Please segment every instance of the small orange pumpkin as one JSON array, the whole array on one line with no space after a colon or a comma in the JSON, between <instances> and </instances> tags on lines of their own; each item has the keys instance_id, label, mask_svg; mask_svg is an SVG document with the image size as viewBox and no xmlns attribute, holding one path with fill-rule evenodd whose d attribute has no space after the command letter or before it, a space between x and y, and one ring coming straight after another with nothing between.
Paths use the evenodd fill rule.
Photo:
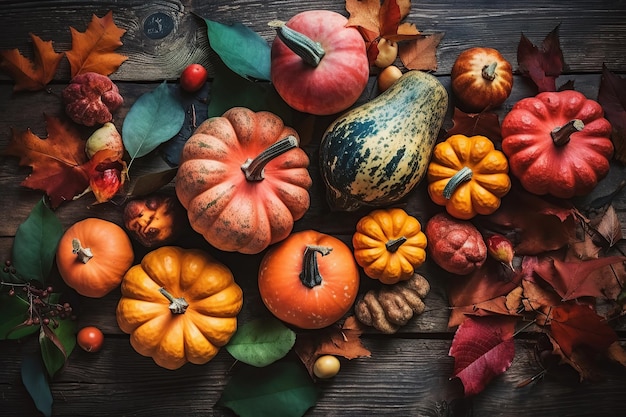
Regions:
<instances>
[{"instance_id":1,"label":"small orange pumpkin","mask_svg":"<svg viewBox=\"0 0 626 417\"><path fill-rule=\"evenodd\" d=\"M237 329L237 316L243 304L243 292L235 282L232 273L227 267L199 249L185 249L173 246L163 246L147 254L138 265L133 266L125 275L121 287L122 296L115 311L119 328L130 335L130 343L139 354L153 358L156 364L167 369L177 369L186 363L203 364L211 360L230 339Z\"/></svg>"},{"instance_id":2,"label":"small orange pumpkin","mask_svg":"<svg viewBox=\"0 0 626 417\"><path fill-rule=\"evenodd\" d=\"M333 324L349 311L355 300L359 289L359 271L351 250L345 243L335 237L312 230L306 230L290 234L288 238L274 246L265 254L259 269L258 284L262 300L271 313L281 320L304 329L319 329Z\"/></svg>"},{"instance_id":3,"label":"small orange pumpkin","mask_svg":"<svg viewBox=\"0 0 626 417\"><path fill-rule=\"evenodd\" d=\"M364 270L365 274L371 278L380 280L383 284L393 284L399 281L407 280L413 276L415 269L425 262L427 240L420 223L415 217L408 215L402 208L377 209L360 219L356 226L356 231L352 239L355 259Z\"/></svg>"},{"instance_id":4,"label":"small orange pumpkin","mask_svg":"<svg viewBox=\"0 0 626 417\"><path fill-rule=\"evenodd\" d=\"M458 102L458 107L467 112L479 112L499 106L504 103L511 93L513 85L513 73L511 64L494 48L474 47L461 52L453 65L451 73L451 83L452 89Z\"/></svg>"},{"instance_id":5,"label":"small orange pumpkin","mask_svg":"<svg viewBox=\"0 0 626 417\"><path fill-rule=\"evenodd\" d=\"M479 214L484 215L491 214L500 207L501 199L510 190L511 182L508 173L508 162L506 156L500 151L495 149L493 142L483 136L476 136L454 135L436 145L427 172L428 184L428 193L434 203L445 207L449 214L459 219L468 220Z\"/></svg>"},{"instance_id":6,"label":"small orange pumpkin","mask_svg":"<svg viewBox=\"0 0 626 417\"><path fill-rule=\"evenodd\" d=\"M96 298L102 297L118 286L127 270L131 267L134 260L134 254L132 244L129 237L123 229L115 223L97 218L88 218L71 225L63 235L58 244L56 255L56 259L59 272L66 284L84 296Z\"/></svg>"}]
</instances>

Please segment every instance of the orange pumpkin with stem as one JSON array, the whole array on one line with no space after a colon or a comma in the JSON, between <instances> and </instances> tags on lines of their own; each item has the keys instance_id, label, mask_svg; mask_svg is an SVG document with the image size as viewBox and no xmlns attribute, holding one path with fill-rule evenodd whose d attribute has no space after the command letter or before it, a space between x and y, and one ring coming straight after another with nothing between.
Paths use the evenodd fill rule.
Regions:
<instances>
[{"instance_id":1,"label":"orange pumpkin with stem","mask_svg":"<svg viewBox=\"0 0 626 417\"><path fill-rule=\"evenodd\" d=\"M80 294L88 297L99 298L104 296L119 285L126 271L131 267L134 260L134 254L132 244L129 237L123 229L115 223L97 218L87 218L72 225L63 235L57 247L56 258L59 273L67 285L75 290Z\"/></svg>"},{"instance_id":2,"label":"orange pumpkin with stem","mask_svg":"<svg viewBox=\"0 0 626 417\"><path fill-rule=\"evenodd\" d=\"M309 162L308 156L299 146L299 139L295 130L285 126L278 116L269 112L256 112L240 106L229 110L220 117L211 118L203 122L185 144L176 178L176 193L181 203L187 210L189 221L193 229L204 236L209 243L220 250L252 254L261 252L270 245L286 238L292 230L294 221L302 217L309 207L310 200L308 190L312 181L307 169Z\"/></svg>"},{"instance_id":3,"label":"orange pumpkin with stem","mask_svg":"<svg viewBox=\"0 0 626 417\"><path fill-rule=\"evenodd\" d=\"M291 234L288 238L271 248L264 257L259 269L258 284L262 300L271 313L285 322L304 329L319 329L333 324L349 311L355 300L359 289L359 270L350 248L336 237L312 230L306 230Z\"/></svg>"}]
</instances>

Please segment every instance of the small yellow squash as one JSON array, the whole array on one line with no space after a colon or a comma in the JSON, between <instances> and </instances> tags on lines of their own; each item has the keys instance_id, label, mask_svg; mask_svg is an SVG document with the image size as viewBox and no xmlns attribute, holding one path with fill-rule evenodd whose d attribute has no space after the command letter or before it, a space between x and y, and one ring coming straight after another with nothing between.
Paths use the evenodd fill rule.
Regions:
<instances>
[{"instance_id":1,"label":"small yellow squash","mask_svg":"<svg viewBox=\"0 0 626 417\"><path fill-rule=\"evenodd\" d=\"M506 156L501 151L496 150L491 140L483 136L476 136L454 135L436 145L427 171L428 185L428 192L433 202L446 208L447 212L452 216L459 219L468 220L478 215L489 215L499 208L503 196L507 194L511 187L511 183L508 173L509 168Z\"/></svg>"},{"instance_id":2,"label":"small yellow squash","mask_svg":"<svg viewBox=\"0 0 626 417\"><path fill-rule=\"evenodd\" d=\"M363 268L366 275L385 284L393 284L399 281L407 280L413 276L414 270L425 262L427 241L426 235L422 231L420 222L400 208L390 208L386 209L378 209L361 218L357 224L355 233L352 240L355 258L358 264Z\"/></svg>"}]
</instances>

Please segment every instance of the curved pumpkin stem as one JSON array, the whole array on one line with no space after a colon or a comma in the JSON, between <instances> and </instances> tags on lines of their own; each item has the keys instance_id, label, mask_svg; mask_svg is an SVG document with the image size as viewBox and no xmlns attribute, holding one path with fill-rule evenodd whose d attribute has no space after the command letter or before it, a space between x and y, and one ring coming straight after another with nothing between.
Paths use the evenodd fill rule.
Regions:
<instances>
[{"instance_id":1,"label":"curved pumpkin stem","mask_svg":"<svg viewBox=\"0 0 626 417\"><path fill-rule=\"evenodd\" d=\"M241 166L241 168L245 175L248 181L260 181L264 179L264 168L268 162L280 155L298 146L298 141L293 134L276 142L267 148L253 159L246 160Z\"/></svg>"},{"instance_id":2,"label":"curved pumpkin stem","mask_svg":"<svg viewBox=\"0 0 626 417\"><path fill-rule=\"evenodd\" d=\"M319 270L319 265L317 261L317 252L324 256L328 255L332 251L331 247L320 246L316 245L307 245L304 252L303 259L303 266L299 277L303 285L309 288L312 288L321 284L323 280Z\"/></svg>"},{"instance_id":3,"label":"curved pumpkin stem","mask_svg":"<svg viewBox=\"0 0 626 417\"><path fill-rule=\"evenodd\" d=\"M468 181L472 178L473 174L472 170L468 167L464 167L458 171L450 178L448 182L444 188L442 193L444 198L448 200L450 199L456 190L463 182Z\"/></svg>"},{"instance_id":4,"label":"curved pumpkin stem","mask_svg":"<svg viewBox=\"0 0 626 417\"><path fill-rule=\"evenodd\" d=\"M405 243L408 239L404 236L398 238L387 241L385 245L387 251L394 253L399 249L401 245Z\"/></svg>"},{"instance_id":5,"label":"curved pumpkin stem","mask_svg":"<svg viewBox=\"0 0 626 417\"><path fill-rule=\"evenodd\" d=\"M290 28L283 24L276 28L278 38L283 41L288 48L296 54L307 64L313 67L317 67L325 54L325 51L319 42L314 41L305 35Z\"/></svg>"},{"instance_id":6,"label":"curved pumpkin stem","mask_svg":"<svg viewBox=\"0 0 626 417\"><path fill-rule=\"evenodd\" d=\"M495 79L497 64L496 60L490 64L483 67L482 70L481 74L483 78L489 81L493 81Z\"/></svg>"},{"instance_id":7,"label":"curved pumpkin stem","mask_svg":"<svg viewBox=\"0 0 626 417\"><path fill-rule=\"evenodd\" d=\"M77 259L82 263L85 264L94 256L90 248L84 248L78 238L72 238L72 250L73 254L77 255Z\"/></svg>"},{"instance_id":8,"label":"curved pumpkin stem","mask_svg":"<svg viewBox=\"0 0 626 417\"><path fill-rule=\"evenodd\" d=\"M578 132L584 129L584 122L579 119L573 119L567 123L562 126L553 129L550 133L554 143L557 146L562 146L566 144L570 141L570 137L572 133Z\"/></svg>"},{"instance_id":9,"label":"curved pumpkin stem","mask_svg":"<svg viewBox=\"0 0 626 417\"><path fill-rule=\"evenodd\" d=\"M174 314L183 314L186 310L189 305L183 297L176 298L163 287L159 288L159 292L167 298L171 303L169 306L170 311Z\"/></svg>"}]
</instances>

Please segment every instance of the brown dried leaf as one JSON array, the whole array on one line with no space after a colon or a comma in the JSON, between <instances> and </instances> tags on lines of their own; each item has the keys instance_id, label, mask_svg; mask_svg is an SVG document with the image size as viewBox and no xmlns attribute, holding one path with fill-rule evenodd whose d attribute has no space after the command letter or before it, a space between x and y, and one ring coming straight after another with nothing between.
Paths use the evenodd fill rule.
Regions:
<instances>
[{"instance_id":1,"label":"brown dried leaf","mask_svg":"<svg viewBox=\"0 0 626 417\"><path fill-rule=\"evenodd\" d=\"M468 114L455 107L453 118L453 127L446 132L447 136L451 136L457 134L461 134L469 137L477 135L485 136L494 142L501 142L502 138L501 133L501 128L498 115L492 112L473 113Z\"/></svg>"},{"instance_id":2,"label":"brown dried leaf","mask_svg":"<svg viewBox=\"0 0 626 417\"><path fill-rule=\"evenodd\" d=\"M611 123L613 129L612 134L612 140L615 147L614 158L623 164L626 163L626 79L618 76L612 72L605 66L603 66L602 74L598 94L598 101L604 109L606 119Z\"/></svg>"},{"instance_id":3,"label":"brown dried leaf","mask_svg":"<svg viewBox=\"0 0 626 417\"><path fill-rule=\"evenodd\" d=\"M419 35L418 38L399 44L399 56L403 64L407 69L429 71L436 71L438 67L438 63L436 54L438 46L444 36L443 31L429 35Z\"/></svg>"}]
</instances>

